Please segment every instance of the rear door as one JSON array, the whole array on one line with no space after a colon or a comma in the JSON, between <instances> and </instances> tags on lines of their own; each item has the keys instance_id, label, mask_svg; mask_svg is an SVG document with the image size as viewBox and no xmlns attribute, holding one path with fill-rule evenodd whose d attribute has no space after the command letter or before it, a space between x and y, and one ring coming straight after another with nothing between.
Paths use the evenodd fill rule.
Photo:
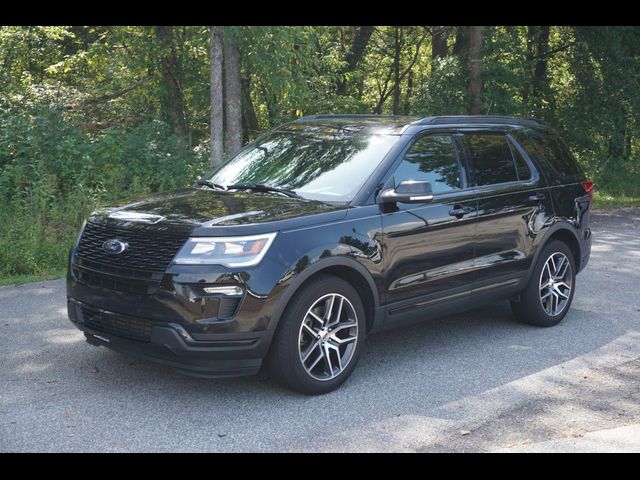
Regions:
<instances>
[{"instance_id":1,"label":"rear door","mask_svg":"<svg viewBox=\"0 0 640 480\"><path fill-rule=\"evenodd\" d=\"M515 288L528 270L532 260L534 238L552 214L552 206L546 186L535 167L514 139L505 130L468 130L463 132L462 138L470 169L471 182L477 193L478 206L475 251L475 271L473 295L481 297L483 293L502 293L506 289Z\"/></svg>"}]
</instances>

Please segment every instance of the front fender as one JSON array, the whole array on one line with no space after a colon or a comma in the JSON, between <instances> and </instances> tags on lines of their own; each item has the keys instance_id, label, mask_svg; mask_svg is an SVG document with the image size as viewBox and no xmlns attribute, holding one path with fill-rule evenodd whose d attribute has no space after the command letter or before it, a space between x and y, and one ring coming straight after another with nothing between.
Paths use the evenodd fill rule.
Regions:
<instances>
[{"instance_id":1,"label":"front fender","mask_svg":"<svg viewBox=\"0 0 640 480\"><path fill-rule=\"evenodd\" d=\"M345 267L353 270L362 276L366 281L371 292L374 303L374 311L378 313L380 302L379 295L373 279L369 271L361 264L353 258L348 255L352 252L328 256L317 255L319 249L314 249L310 254L304 255L287 270L279 282L284 289L272 314L268 328L272 330L276 328L283 313L290 300L306 280L318 273L332 267ZM378 323L379 319L375 318L374 324ZM326 249L321 249L322 252L326 252Z\"/></svg>"}]
</instances>

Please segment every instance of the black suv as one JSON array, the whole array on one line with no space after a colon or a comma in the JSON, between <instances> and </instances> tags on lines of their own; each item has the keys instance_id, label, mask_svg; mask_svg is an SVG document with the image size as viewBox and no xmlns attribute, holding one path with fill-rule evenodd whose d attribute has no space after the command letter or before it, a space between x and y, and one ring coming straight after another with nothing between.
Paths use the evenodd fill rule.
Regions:
<instances>
[{"instance_id":1,"label":"black suv","mask_svg":"<svg viewBox=\"0 0 640 480\"><path fill-rule=\"evenodd\" d=\"M500 300L510 300L517 319L538 326L553 326L567 314L574 294L577 274L588 262L591 246L589 215L593 187L557 134L538 121L512 117L462 116L418 118L395 116L320 115L303 118L265 133L188 189L114 208L93 212L70 254L67 287L69 317L91 343L169 365L189 374L211 377L255 374L264 363L275 379L298 391L314 394L332 391L350 375L361 355L367 334Z\"/></svg>"}]
</instances>

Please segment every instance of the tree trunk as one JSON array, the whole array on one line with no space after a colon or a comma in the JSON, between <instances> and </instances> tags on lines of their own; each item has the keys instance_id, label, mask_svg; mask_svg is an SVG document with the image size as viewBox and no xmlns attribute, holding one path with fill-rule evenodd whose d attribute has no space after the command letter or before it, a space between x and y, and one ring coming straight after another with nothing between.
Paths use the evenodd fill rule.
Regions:
<instances>
[{"instance_id":1,"label":"tree trunk","mask_svg":"<svg viewBox=\"0 0 640 480\"><path fill-rule=\"evenodd\" d=\"M470 26L469 45L470 79L469 88L471 96L471 106L469 112L472 115L481 115L482 89L482 83L480 78L482 63L482 47L484 26Z\"/></svg>"},{"instance_id":2,"label":"tree trunk","mask_svg":"<svg viewBox=\"0 0 640 480\"><path fill-rule=\"evenodd\" d=\"M347 95L347 83L344 77L347 73L354 71L364 55L366 47L374 30L374 26L360 26L349 51L346 55L344 59L346 66L339 72L341 77L337 85L337 93L340 95Z\"/></svg>"},{"instance_id":3,"label":"tree trunk","mask_svg":"<svg viewBox=\"0 0 640 480\"><path fill-rule=\"evenodd\" d=\"M403 110L403 115L409 115L411 108L411 99L413 92L413 87L414 77L413 70L410 70L407 76L407 88L404 105Z\"/></svg>"},{"instance_id":4,"label":"tree trunk","mask_svg":"<svg viewBox=\"0 0 640 480\"><path fill-rule=\"evenodd\" d=\"M259 125L251 97L251 79L249 75L241 77L242 107L243 137L243 142L247 142L253 139L259 131Z\"/></svg>"},{"instance_id":5,"label":"tree trunk","mask_svg":"<svg viewBox=\"0 0 640 480\"><path fill-rule=\"evenodd\" d=\"M550 26L538 26L537 37L536 60L533 79L532 92L533 100L538 113L542 108L543 102L548 89L548 79L547 75L548 65L548 60L547 56L549 50Z\"/></svg>"},{"instance_id":6,"label":"tree trunk","mask_svg":"<svg viewBox=\"0 0 640 480\"><path fill-rule=\"evenodd\" d=\"M528 26L526 40L527 38L526 61L526 69L529 74L532 67L534 59L534 55L537 32L537 26ZM531 97L532 81L527 78L523 87L522 95L523 97L523 104L526 113L529 113L531 109L529 103Z\"/></svg>"},{"instance_id":7,"label":"tree trunk","mask_svg":"<svg viewBox=\"0 0 640 480\"><path fill-rule=\"evenodd\" d=\"M443 26L433 26L432 29L432 48L431 55L433 59L443 58L447 56L448 50L447 40L443 30Z\"/></svg>"},{"instance_id":8,"label":"tree trunk","mask_svg":"<svg viewBox=\"0 0 640 480\"><path fill-rule=\"evenodd\" d=\"M393 90L393 102L392 113L396 115L400 114L400 97L401 93L400 84L400 67L401 45L401 39L400 39L402 27L395 26L394 29L394 46L393 69L393 77L394 81Z\"/></svg>"},{"instance_id":9,"label":"tree trunk","mask_svg":"<svg viewBox=\"0 0 640 480\"><path fill-rule=\"evenodd\" d=\"M167 122L171 127L172 131L180 138L187 141L188 137L188 131L185 119L185 105L180 80L180 73L178 53L175 46L172 26L156 26L156 35L161 48L160 62L162 77L162 86L160 94L160 98L163 114Z\"/></svg>"},{"instance_id":10,"label":"tree trunk","mask_svg":"<svg viewBox=\"0 0 640 480\"><path fill-rule=\"evenodd\" d=\"M456 29L456 36L453 51L453 53L466 62L467 57L468 45L468 33L469 27L465 26L458 26Z\"/></svg>"},{"instance_id":11,"label":"tree trunk","mask_svg":"<svg viewBox=\"0 0 640 480\"><path fill-rule=\"evenodd\" d=\"M222 163L223 159L223 143L224 129L223 106L223 51L222 26L211 26L210 31L211 42L210 49L211 64L210 81L211 113L211 120L210 124L211 132L211 143L210 162L211 166L216 166Z\"/></svg>"},{"instance_id":12,"label":"tree trunk","mask_svg":"<svg viewBox=\"0 0 640 480\"><path fill-rule=\"evenodd\" d=\"M240 72L240 54L238 44L234 34L230 29L226 28L224 34L223 56L224 70L224 111L225 145L224 151L226 157L233 155L239 151L242 147L243 142L242 138L242 104Z\"/></svg>"}]
</instances>

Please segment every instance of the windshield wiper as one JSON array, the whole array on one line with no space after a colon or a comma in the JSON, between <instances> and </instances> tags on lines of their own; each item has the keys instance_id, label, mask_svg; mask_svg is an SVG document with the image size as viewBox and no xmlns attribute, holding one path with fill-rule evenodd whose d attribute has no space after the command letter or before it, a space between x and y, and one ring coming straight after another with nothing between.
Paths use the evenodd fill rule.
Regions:
<instances>
[{"instance_id":1,"label":"windshield wiper","mask_svg":"<svg viewBox=\"0 0 640 480\"><path fill-rule=\"evenodd\" d=\"M261 184L233 184L226 187L227 189L248 190L253 190L263 192L273 192L280 193L293 198L304 198L297 194L293 191Z\"/></svg>"},{"instance_id":2,"label":"windshield wiper","mask_svg":"<svg viewBox=\"0 0 640 480\"><path fill-rule=\"evenodd\" d=\"M207 186L210 188L218 190L225 190L227 189L223 186L209 181L210 180L201 179L197 179L196 182L198 185Z\"/></svg>"}]
</instances>

